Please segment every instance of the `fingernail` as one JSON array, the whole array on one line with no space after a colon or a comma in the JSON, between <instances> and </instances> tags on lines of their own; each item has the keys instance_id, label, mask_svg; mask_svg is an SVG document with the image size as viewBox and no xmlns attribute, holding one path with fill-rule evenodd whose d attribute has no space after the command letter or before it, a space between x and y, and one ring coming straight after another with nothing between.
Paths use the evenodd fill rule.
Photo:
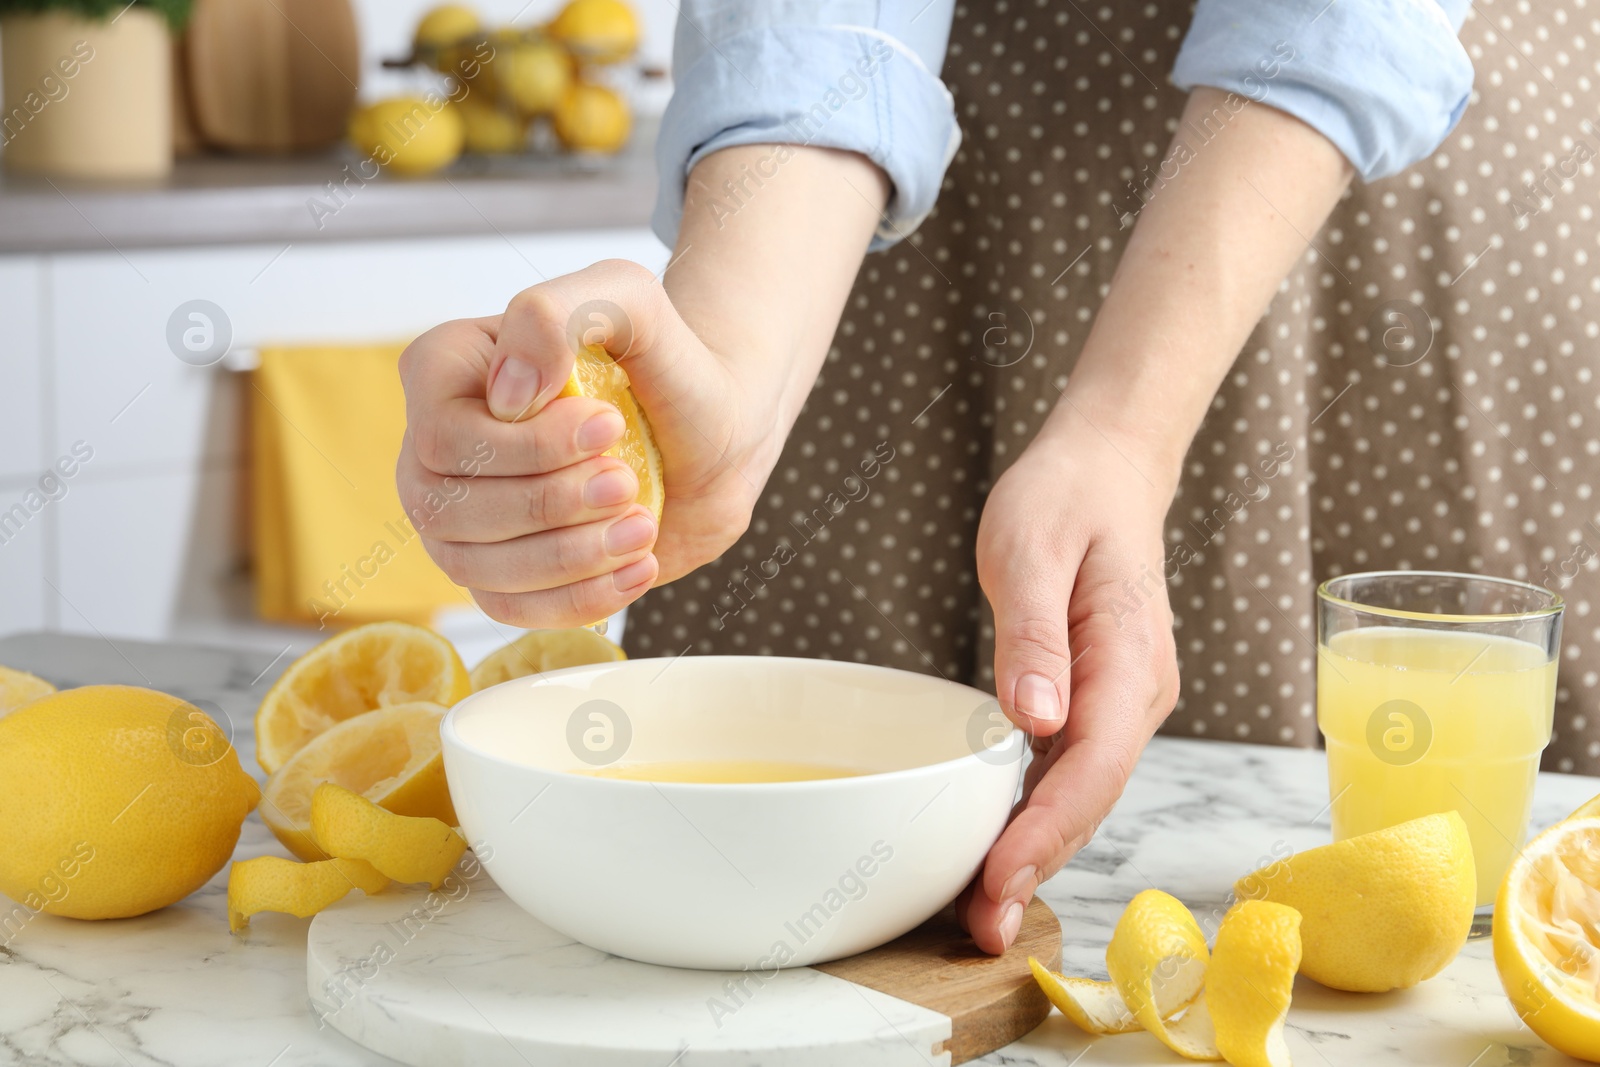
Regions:
<instances>
[{"instance_id":1,"label":"fingernail","mask_svg":"<svg viewBox=\"0 0 1600 1067\"><path fill-rule=\"evenodd\" d=\"M611 525L606 531L604 538L605 549L612 555L617 556L628 554L649 544L655 533L655 524L648 515L636 513L619 520Z\"/></svg>"},{"instance_id":2,"label":"fingernail","mask_svg":"<svg viewBox=\"0 0 1600 1067\"><path fill-rule=\"evenodd\" d=\"M614 411L608 411L592 416L579 427L576 435L577 445L581 451L595 451L609 446L622 436L625 426L622 416Z\"/></svg>"},{"instance_id":3,"label":"fingernail","mask_svg":"<svg viewBox=\"0 0 1600 1067\"><path fill-rule=\"evenodd\" d=\"M652 566L650 559L646 558L635 562L616 571L612 575L615 588L620 592L625 592L636 587L649 579Z\"/></svg>"},{"instance_id":4,"label":"fingernail","mask_svg":"<svg viewBox=\"0 0 1600 1067\"><path fill-rule=\"evenodd\" d=\"M1058 696L1054 685L1041 675L1029 673L1022 676L1017 682L1015 692L1015 705L1019 711L1038 721L1045 723L1059 722L1063 716Z\"/></svg>"},{"instance_id":5,"label":"fingernail","mask_svg":"<svg viewBox=\"0 0 1600 1067\"><path fill-rule=\"evenodd\" d=\"M602 472L589 479L583 488L583 499L586 506L593 509L610 507L633 499L637 491L635 480L631 473L621 469L614 468Z\"/></svg>"},{"instance_id":6,"label":"fingernail","mask_svg":"<svg viewBox=\"0 0 1600 1067\"><path fill-rule=\"evenodd\" d=\"M509 421L519 418L532 403L538 393L540 378L537 368L518 359L508 358L501 365L490 388L488 401L491 412L498 418Z\"/></svg>"},{"instance_id":7,"label":"fingernail","mask_svg":"<svg viewBox=\"0 0 1600 1067\"><path fill-rule=\"evenodd\" d=\"M1002 900L1021 896L1025 893L1030 893L1037 887L1038 875L1038 868L1034 865L1028 865L1015 872L1005 884L1000 895Z\"/></svg>"},{"instance_id":8,"label":"fingernail","mask_svg":"<svg viewBox=\"0 0 1600 1067\"><path fill-rule=\"evenodd\" d=\"M999 926L999 932L1005 949L1009 949L1019 933L1025 907L1022 902L1018 901L1007 906L1002 916Z\"/></svg>"}]
</instances>

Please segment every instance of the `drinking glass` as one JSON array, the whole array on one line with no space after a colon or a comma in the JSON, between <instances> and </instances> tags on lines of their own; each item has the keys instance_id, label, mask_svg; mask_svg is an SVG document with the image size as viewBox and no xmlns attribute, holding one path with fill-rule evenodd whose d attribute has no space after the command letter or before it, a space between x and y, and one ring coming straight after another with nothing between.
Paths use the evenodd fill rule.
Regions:
<instances>
[{"instance_id":1,"label":"drinking glass","mask_svg":"<svg viewBox=\"0 0 1600 1067\"><path fill-rule=\"evenodd\" d=\"M1476 863L1477 902L1482 916L1526 835L1540 756L1551 736L1563 607L1562 597L1541 587L1507 579L1441 572L1393 571L1354 574L1326 580L1318 589L1317 716L1327 748L1333 834L1337 841L1430 814L1456 810L1467 824Z\"/></svg>"}]
</instances>

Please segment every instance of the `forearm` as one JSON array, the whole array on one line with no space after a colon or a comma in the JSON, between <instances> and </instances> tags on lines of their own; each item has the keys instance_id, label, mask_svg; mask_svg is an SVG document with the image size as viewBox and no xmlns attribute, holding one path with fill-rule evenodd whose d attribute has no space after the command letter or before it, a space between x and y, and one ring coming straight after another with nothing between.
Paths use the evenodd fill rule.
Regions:
<instances>
[{"instance_id":1,"label":"forearm","mask_svg":"<svg viewBox=\"0 0 1600 1067\"><path fill-rule=\"evenodd\" d=\"M715 152L698 163L688 177L682 223L672 263L662 282L683 321L760 397L775 403L780 445L817 377L858 269L888 197L889 185L882 171L861 155L836 150L784 145L748 145Z\"/></svg>"},{"instance_id":2,"label":"forearm","mask_svg":"<svg viewBox=\"0 0 1600 1067\"><path fill-rule=\"evenodd\" d=\"M1227 115L1223 92L1203 88L1193 91L1162 173L1171 176L1143 209L1070 382L1045 430L1048 435L1085 420L1134 444L1150 468L1140 473L1174 485L1182 458L1219 385L1286 274L1302 255L1350 180L1353 169L1332 143L1303 122L1261 103L1248 103L1203 145L1198 132L1202 118L1220 108Z\"/></svg>"}]
</instances>

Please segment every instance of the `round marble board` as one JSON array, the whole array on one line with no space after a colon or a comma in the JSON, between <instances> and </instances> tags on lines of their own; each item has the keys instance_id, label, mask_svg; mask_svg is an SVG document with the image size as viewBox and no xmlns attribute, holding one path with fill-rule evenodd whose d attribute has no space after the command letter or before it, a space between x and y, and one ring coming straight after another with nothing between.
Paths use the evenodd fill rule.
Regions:
<instances>
[{"instance_id":1,"label":"round marble board","mask_svg":"<svg viewBox=\"0 0 1600 1067\"><path fill-rule=\"evenodd\" d=\"M484 873L468 881L448 882L438 891L392 889L370 898L357 893L318 915L309 928L307 976L311 1002L319 1020L376 1052L412 1065L532 1065L559 1067L777 1067L824 1062L839 1067L921 1067L961 1063L1009 1043L1039 1025L1051 1009L1029 974L1029 955L1060 968L1060 921L1043 901L1031 903L1016 943L1004 957L985 957L962 933L948 912L879 949L832 963L765 973L673 969L629 961L582 945L547 927L506 898Z\"/></svg>"}]
</instances>

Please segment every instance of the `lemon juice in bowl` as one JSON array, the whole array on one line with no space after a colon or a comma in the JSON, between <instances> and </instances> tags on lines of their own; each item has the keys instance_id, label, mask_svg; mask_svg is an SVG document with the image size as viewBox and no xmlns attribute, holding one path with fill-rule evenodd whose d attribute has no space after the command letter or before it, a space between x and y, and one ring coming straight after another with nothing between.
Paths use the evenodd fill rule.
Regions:
<instances>
[{"instance_id":1,"label":"lemon juice in bowl","mask_svg":"<svg viewBox=\"0 0 1600 1067\"><path fill-rule=\"evenodd\" d=\"M1325 582L1318 590L1317 715L1327 748L1334 838L1342 840L1434 813L1456 810L1467 824L1476 863L1478 905L1488 906L1526 834L1540 756L1551 736L1562 606L1561 598L1539 587L1509 580L1430 572L1388 572L1345 576Z\"/></svg>"}]
</instances>

